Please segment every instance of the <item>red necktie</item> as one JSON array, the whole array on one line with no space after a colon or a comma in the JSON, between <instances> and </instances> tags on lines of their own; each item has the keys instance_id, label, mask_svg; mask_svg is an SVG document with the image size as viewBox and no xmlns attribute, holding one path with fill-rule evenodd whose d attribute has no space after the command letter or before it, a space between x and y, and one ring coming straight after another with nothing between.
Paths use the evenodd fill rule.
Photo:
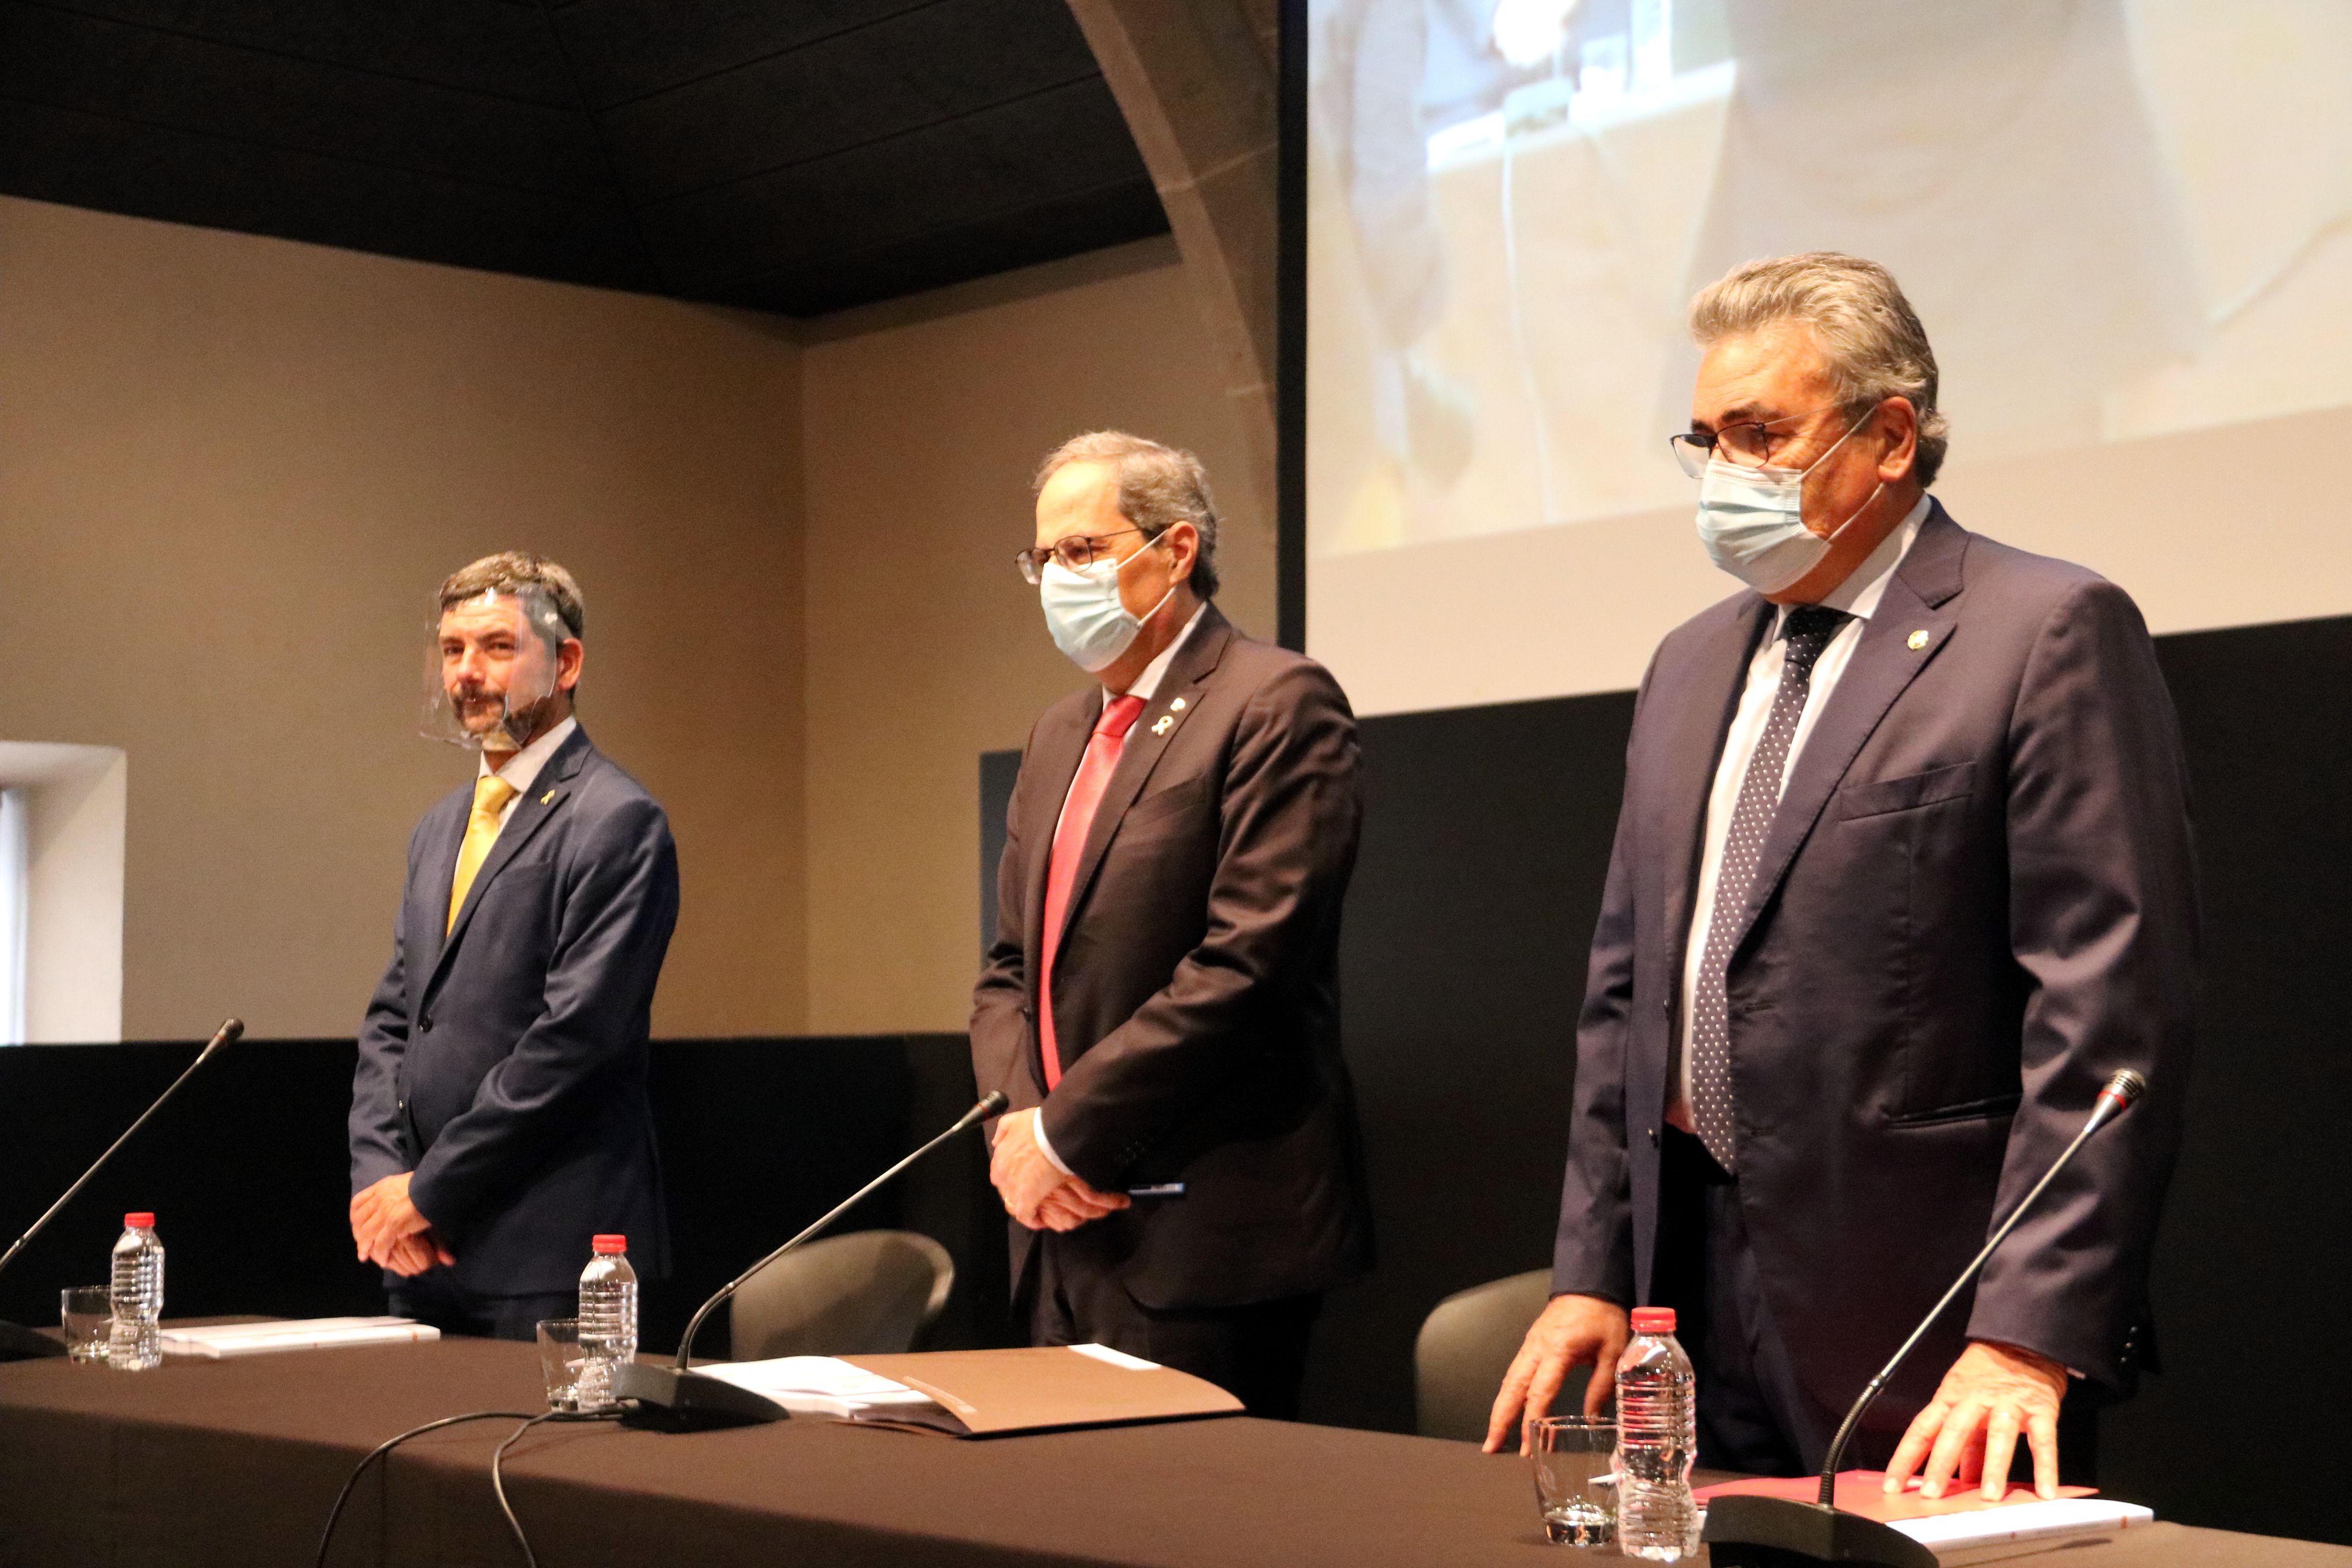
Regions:
<instances>
[{"instance_id":1,"label":"red necktie","mask_svg":"<svg viewBox=\"0 0 2352 1568\"><path fill-rule=\"evenodd\" d=\"M1123 751L1125 736L1142 712L1144 700L1129 695L1109 700L1099 718L1066 798L1052 846L1044 917L1042 971L1039 983L1040 1036L1046 1088L1049 1092L1058 1084L1063 1069L1055 1030L1052 996L1054 966L1079 862L1100 800Z\"/></svg>"}]
</instances>

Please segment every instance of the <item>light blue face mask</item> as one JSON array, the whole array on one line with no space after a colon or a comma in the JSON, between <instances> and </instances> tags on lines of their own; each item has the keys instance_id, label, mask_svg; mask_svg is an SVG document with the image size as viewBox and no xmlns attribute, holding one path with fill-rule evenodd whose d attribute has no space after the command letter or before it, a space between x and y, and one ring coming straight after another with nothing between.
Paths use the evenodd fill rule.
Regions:
<instances>
[{"instance_id":1,"label":"light blue face mask","mask_svg":"<svg viewBox=\"0 0 2352 1568\"><path fill-rule=\"evenodd\" d=\"M1697 520L1699 538L1716 565L1766 595L1796 584L1820 563L1838 534L1876 500L1883 484L1857 510L1827 535L1816 534L1802 521L1802 488L1804 479L1871 417L1867 413L1807 468L1743 468L1717 458L1708 463L1702 479Z\"/></svg>"},{"instance_id":2,"label":"light blue face mask","mask_svg":"<svg viewBox=\"0 0 2352 1568\"><path fill-rule=\"evenodd\" d=\"M1108 667L1131 647L1145 623L1172 598L1175 585L1141 618L1127 610L1118 587L1125 563L1104 559L1077 571L1049 560L1041 573L1040 595L1046 623L1057 647L1083 669L1093 674ZM1139 559L1145 551L1137 551L1128 561Z\"/></svg>"}]
</instances>

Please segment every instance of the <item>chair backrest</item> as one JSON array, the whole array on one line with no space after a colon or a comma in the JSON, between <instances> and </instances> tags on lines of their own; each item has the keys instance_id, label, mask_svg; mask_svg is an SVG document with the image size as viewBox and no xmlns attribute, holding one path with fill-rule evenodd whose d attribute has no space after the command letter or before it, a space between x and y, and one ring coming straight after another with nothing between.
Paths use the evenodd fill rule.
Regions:
<instances>
[{"instance_id":1,"label":"chair backrest","mask_svg":"<svg viewBox=\"0 0 2352 1568\"><path fill-rule=\"evenodd\" d=\"M1425 1436L1476 1441L1485 1436L1494 1400L1526 1333L1544 1308L1550 1295L1550 1270L1539 1269L1482 1284L1445 1298L1425 1319L1417 1337L1414 1358L1417 1432ZM1580 1374L1572 1372L1556 1407L1565 1409L1581 1394Z\"/></svg>"},{"instance_id":2,"label":"chair backrest","mask_svg":"<svg viewBox=\"0 0 2352 1568\"><path fill-rule=\"evenodd\" d=\"M956 1267L944 1247L927 1236L907 1231L881 1230L853 1233L814 1242L781 1258L743 1284L731 1301L731 1354L739 1361L803 1354L878 1354L908 1352L942 1311L952 1288Z\"/></svg>"}]
</instances>

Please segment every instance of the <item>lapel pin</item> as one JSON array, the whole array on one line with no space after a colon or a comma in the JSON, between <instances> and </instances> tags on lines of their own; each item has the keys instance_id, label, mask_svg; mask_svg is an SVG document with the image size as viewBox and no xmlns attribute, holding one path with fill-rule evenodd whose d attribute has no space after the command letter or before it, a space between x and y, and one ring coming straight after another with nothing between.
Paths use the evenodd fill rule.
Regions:
<instances>
[{"instance_id":1,"label":"lapel pin","mask_svg":"<svg viewBox=\"0 0 2352 1568\"><path fill-rule=\"evenodd\" d=\"M1929 640L1929 632L1924 628L1913 631L1908 637L1906 646L1914 652L1925 647Z\"/></svg>"},{"instance_id":2,"label":"lapel pin","mask_svg":"<svg viewBox=\"0 0 2352 1568\"><path fill-rule=\"evenodd\" d=\"M1173 725L1174 721L1172 716L1164 715L1152 725L1152 733L1157 736L1164 736Z\"/></svg>"},{"instance_id":3,"label":"lapel pin","mask_svg":"<svg viewBox=\"0 0 2352 1568\"><path fill-rule=\"evenodd\" d=\"M1172 700L1170 707L1171 712L1180 712L1185 710L1186 704L1186 700L1181 696Z\"/></svg>"},{"instance_id":4,"label":"lapel pin","mask_svg":"<svg viewBox=\"0 0 2352 1568\"><path fill-rule=\"evenodd\" d=\"M541 796L541 805L551 805L555 798L555 792L551 790Z\"/></svg>"}]
</instances>

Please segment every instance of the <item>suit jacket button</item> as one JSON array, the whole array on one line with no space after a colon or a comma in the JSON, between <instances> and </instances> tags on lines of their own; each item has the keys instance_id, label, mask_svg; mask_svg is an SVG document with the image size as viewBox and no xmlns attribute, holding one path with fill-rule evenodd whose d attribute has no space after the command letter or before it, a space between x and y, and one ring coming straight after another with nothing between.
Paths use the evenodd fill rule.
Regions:
<instances>
[{"instance_id":1,"label":"suit jacket button","mask_svg":"<svg viewBox=\"0 0 2352 1568\"><path fill-rule=\"evenodd\" d=\"M406 1102L404 1099L401 1099L396 1101L396 1109L401 1111L404 1112L406 1106Z\"/></svg>"},{"instance_id":2,"label":"suit jacket button","mask_svg":"<svg viewBox=\"0 0 2352 1568\"><path fill-rule=\"evenodd\" d=\"M430 1033L433 1027L433 1022L430 1017L419 1019L418 1027L419 1033Z\"/></svg>"},{"instance_id":3,"label":"suit jacket button","mask_svg":"<svg viewBox=\"0 0 2352 1568\"><path fill-rule=\"evenodd\" d=\"M1659 1142L1659 1135L1657 1131L1654 1127L1647 1130L1648 1140L1654 1148Z\"/></svg>"}]
</instances>

